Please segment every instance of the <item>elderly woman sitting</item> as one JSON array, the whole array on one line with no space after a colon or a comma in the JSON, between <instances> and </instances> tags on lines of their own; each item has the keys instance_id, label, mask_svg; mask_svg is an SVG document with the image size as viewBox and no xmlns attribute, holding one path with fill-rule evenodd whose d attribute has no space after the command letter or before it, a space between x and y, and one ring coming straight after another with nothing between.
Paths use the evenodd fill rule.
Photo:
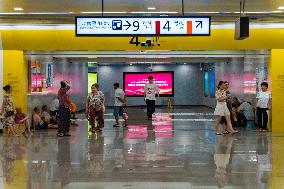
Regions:
<instances>
[{"instance_id":1,"label":"elderly woman sitting","mask_svg":"<svg viewBox=\"0 0 284 189\"><path fill-rule=\"evenodd\" d=\"M21 108L19 107L17 107L15 108L16 112L14 119L16 125L18 125L23 124L25 127L25 132L26 130L29 134L33 134L32 133L30 129L30 126L28 120L28 115L25 113L23 113Z\"/></svg>"}]
</instances>

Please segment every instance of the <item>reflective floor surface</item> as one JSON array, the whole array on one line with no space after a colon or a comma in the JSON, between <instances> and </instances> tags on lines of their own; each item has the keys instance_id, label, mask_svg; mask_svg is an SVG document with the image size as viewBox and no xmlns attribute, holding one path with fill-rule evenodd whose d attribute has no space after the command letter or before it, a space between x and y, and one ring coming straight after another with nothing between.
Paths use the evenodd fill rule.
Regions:
<instances>
[{"instance_id":1,"label":"reflective floor surface","mask_svg":"<svg viewBox=\"0 0 284 189\"><path fill-rule=\"evenodd\" d=\"M130 125L126 128L113 128L114 121L110 110L106 111L104 132L95 134L88 133L88 121L82 116L77 120L78 126L72 128L72 136L68 138L56 138L56 130L36 132L32 137L0 137L1 161L0 166L0 188L9 189L57 189L61 188L78 189L207 189L219 188L240 189L247 189L284 188L284 134L259 133L253 129L241 129L239 134L232 136L214 136L214 117L211 109L197 107L187 109L177 109L170 113L165 109L158 109L153 121L146 120L145 109L129 109Z\"/></svg>"}]
</instances>

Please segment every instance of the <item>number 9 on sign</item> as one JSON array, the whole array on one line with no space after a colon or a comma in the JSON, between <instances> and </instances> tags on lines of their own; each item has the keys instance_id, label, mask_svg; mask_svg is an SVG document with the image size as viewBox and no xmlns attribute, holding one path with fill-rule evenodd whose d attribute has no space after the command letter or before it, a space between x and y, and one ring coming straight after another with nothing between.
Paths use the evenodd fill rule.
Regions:
<instances>
[{"instance_id":1,"label":"number 9 on sign","mask_svg":"<svg viewBox=\"0 0 284 189\"><path fill-rule=\"evenodd\" d=\"M139 29L139 22L138 21L134 21L133 23L133 27L136 28L132 30L134 31L138 31Z\"/></svg>"}]
</instances>

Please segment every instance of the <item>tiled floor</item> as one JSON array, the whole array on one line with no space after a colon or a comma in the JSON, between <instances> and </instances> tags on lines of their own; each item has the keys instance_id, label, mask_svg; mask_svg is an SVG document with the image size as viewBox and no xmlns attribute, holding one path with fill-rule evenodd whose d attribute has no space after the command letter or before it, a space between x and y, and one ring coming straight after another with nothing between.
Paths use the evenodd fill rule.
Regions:
<instances>
[{"instance_id":1,"label":"tiled floor","mask_svg":"<svg viewBox=\"0 0 284 189\"><path fill-rule=\"evenodd\" d=\"M173 113L167 113L167 109L158 109L155 120L151 122L145 119L145 110L137 108L129 109L130 123L128 128L113 129L114 121L110 111L106 112L105 128L102 133L94 134L88 133L88 122L84 119L77 120L79 126L72 128L72 136L68 138L56 138L56 130L37 132L31 137L0 137L1 161L0 176L0 188L39 189L57 189L61 188L78 189L189 189L222 188L262 189L267 188L283 188L284 168L284 134L279 133L272 135L268 133L261 134L251 129L241 129L239 135L229 136L215 136L213 128L214 118L210 109L199 107L175 109Z\"/></svg>"}]
</instances>

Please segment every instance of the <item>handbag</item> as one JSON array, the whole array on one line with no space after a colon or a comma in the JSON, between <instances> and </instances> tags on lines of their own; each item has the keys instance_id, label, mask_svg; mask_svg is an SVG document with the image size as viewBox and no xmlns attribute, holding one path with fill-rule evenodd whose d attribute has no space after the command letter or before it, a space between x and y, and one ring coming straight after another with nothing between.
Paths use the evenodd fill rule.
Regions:
<instances>
[{"instance_id":1,"label":"handbag","mask_svg":"<svg viewBox=\"0 0 284 189\"><path fill-rule=\"evenodd\" d=\"M13 111L7 111L6 114L7 117L10 117L15 115L15 112Z\"/></svg>"}]
</instances>

